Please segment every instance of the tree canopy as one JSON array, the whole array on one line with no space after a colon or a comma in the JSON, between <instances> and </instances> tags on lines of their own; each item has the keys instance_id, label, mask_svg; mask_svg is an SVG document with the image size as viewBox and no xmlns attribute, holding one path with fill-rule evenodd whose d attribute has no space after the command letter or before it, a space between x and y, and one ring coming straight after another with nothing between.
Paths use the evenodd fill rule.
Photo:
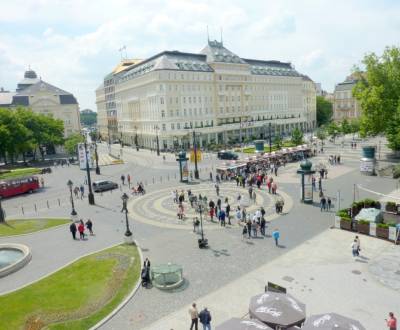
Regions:
<instances>
[{"instance_id":1,"label":"tree canopy","mask_svg":"<svg viewBox=\"0 0 400 330\"><path fill-rule=\"evenodd\" d=\"M292 131L291 138L291 142L296 145L299 145L303 143L303 135L302 131L297 128L296 128Z\"/></svg>"},{"instance_id":2,"label":"tree canopy","mask_svg":"<svg viewBox=\"0 0 400 330\"><path fill-rule=\"evenodd\" d=\"M80 120L82 125L87 126L93 126L97 124L97 113L93 111L87 110L85 111L80 112Z\"/></svg>"},{"instance_id":3,"label":"tree canopy","mask_svg":"<svg viewBox=\"0 0 400 330\"><path fill-rule=\"evenodd\" d=\"M13 161L15 157L21 154L24 156L26 152L36 150L38 147L44 158L44 147L50 145L59 145L63 143L64 126L62 121L42 114L35 113L28 109L20 108L13 110L0 108L0 153L7 162L7 155Z\"/></svg>"},{"instance_id":4,"label":"tree canopy","mask_svg":"<svg viewBox=\"0 0 400 330\"><path fill-rule=\"evenodd\" d=\"M72 155L76 155L77 151L77 147L78 143L80 143L84 142L84 137L80 134L73 134L66 139L64 143L65 150L66 150L68 154Z\"/></svg>"},{"instance_id":5,"label":"tree canopy","mask_svg":"<svg viewBox=\"0 0 400 330\"><path fill-rule=\"evenodd\" d=\"M362 61L365 68L364 72L360 68L356 68L356 72L359 80L353 90L353 94L360 103L362 111L360 126L360 132L362 136L370 135L385 134L389 143L389 147L395 150L400 150L400 48L396 47L387 47L381 56L371 53L366 55Z\"/></svg>"},{"instance_id":6,"label":"tree canopy","mask_svg":"<svg viewBox=\"0 0 400 330\"><path fill-rule=\"evenodd\" d=\"M317 125L319 126L328 124L332 119L333 111L332 103L328 100L326 99L322 96L317 96L316 101L316 107Z\"/></svg>"}]
</instances>

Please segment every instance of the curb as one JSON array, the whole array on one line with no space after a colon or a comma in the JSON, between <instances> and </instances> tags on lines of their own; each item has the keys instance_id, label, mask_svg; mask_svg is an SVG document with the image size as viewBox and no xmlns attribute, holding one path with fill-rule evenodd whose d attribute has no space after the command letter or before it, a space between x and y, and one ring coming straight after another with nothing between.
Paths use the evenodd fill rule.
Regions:
<instances>
[{"instance_id":1,"label":"curb","mask_svg":"<svg viewBox=\"0 0 400 330\"><path fill-rule=\"evenodd\" d=\"M124 243L125 242L121 242L108 246L100 249L86 254L78 257L74 259L66 264L43 276L33 281L24 284L14 289L0 293L0 297L14 292L24 288L37 282L52 275L60 270L61 270L67 267L73 263L83 258L102 251L116 246Z\"/></svg>"},{"instance_id":2,"label":"curb","mask_svg":"<svg viewBox=\"0 0 400 330\"><path fill-rule=\"evenodd\" d=\"M66 224L62 224L44 229L28 233L15 235L0 236L0 241L1 239L14 238L21 237L38 233L44 232L62 227L68 225L68 223L64 223ZM18 220L16 221L23 220L46 220L50 218L39 217L41 218L35 218L23 219L19 218L15 219L7 219L7 221L14 220ZM52 219L57 219L64 220L62 219L68 220L72 220L67 218L61 217L52 217Z\"/></svg>"},{"instance_id":3,"label":"curb","mask_svg":"<svg viewBox=\"0 0 400 330\"><path fill-rule=\"evenodd\" d=\"M139 276L139 279L132 291L113 311L101 320L96 324L90 328L88 329L91 330L95 330L99 328L109 321L111 319L129 302L133 297L141 286L141 281ZM138 249L139 254L140 258L140 265L142 265L143 261L143 256L141 248L137 244L135 239L134 243Z\"/></svg>"}]
</instances>

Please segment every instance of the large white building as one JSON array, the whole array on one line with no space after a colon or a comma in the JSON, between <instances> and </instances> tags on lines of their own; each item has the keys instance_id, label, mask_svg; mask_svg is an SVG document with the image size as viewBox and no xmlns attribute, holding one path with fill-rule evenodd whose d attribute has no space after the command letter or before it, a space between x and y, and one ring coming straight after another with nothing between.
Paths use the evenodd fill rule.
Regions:
<instances>
[{"instance_id":1,"label":"large white building","mask_svg":"<svg viewBox=\"0 0 400 330\"><path fill-rule=\"evenodd\" d=\"M211 143L224 143L243 140L247 138L263 138L268 134L270 126L273 134L286 134L296 127L305 131L314 128L316 124L316 92L314 82L308 77L297 72L291 64L277 61L266 61L241 58L224 47L221 41L209 41L207 45L199 54L174 51L164 51L105 78L112 79L112 98L118 132L117 136L127 144L133 144L137 140L139 145L149 148L155 148L158 135L161 149L181 146L188 147L191 143L192 132L196 131L201 146ZM96 98L100 133L104 138L110 134L110 120L112 113L106 109L107 96L110 86L103 84L96 91Z\"/></svg>"}]
</instances>

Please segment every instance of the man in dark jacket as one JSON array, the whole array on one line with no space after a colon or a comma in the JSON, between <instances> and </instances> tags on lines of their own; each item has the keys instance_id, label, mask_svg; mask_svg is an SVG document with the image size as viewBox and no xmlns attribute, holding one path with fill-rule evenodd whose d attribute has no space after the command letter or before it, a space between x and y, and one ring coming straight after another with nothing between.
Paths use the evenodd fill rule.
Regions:
<instances>
[{"instance_id":1,"label":"man in dark jacket","mask_svg":"<svg viewBox=\"0 0 400 330\"><path fill-rule=\"evenodd\" d=\"M74 240L76 239L76 235L77 229L75 223L71 223L70 228L69 226L70 230L71 234L72 232L72 236Z\"/></svg>"},{"instance_id":2,"label":"man in dark jacket","mask_svg":"<svg viewBox=\"0 0 400 330\"><path fill-rule=\"evenodd\" d=\"M211 315L206 306L199 314L199 318L200 322L203 326L203 329L206 330L211 330L211 324L210 324L212 317L211 319Z\"/></svg>"}]
</instances>

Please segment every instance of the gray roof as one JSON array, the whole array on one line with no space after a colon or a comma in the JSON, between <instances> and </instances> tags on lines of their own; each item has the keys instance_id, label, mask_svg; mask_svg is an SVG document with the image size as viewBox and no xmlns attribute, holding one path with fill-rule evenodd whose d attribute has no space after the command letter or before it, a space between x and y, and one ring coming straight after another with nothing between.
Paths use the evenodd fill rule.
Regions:
<instances>
[{"instance_id":1,"label":"gray roof","mask_svg":"<svg viewBox=\"0 0 400 330\"><path fill-rule=\"evenodd\" d=\"M14 92L0 92L0 106L8 106L12 104L13 96L17 94Z\"/></svg>"},{"instance_id":2,"label":"gray roof","mask_svg":"<svg viewBox=\"0 0 400 330\"><path fill-rule=\"evenodd\" d=\"M343 82L336 85L335 87L335 91L343 91L352 90L353 86L354 87L358 81L356 80L347 80Z\"/></svg>"},{"instance_id":3,"label":"gray roof","mask_svg":"<svg viewBox=\"0 0 400 330\"><path fill-rule=\"evenodd\" d=\"M207 57L207 62L214 62L235 63L246 64L246 62L241 58L223 46L222 40L221 42L215 41L217 40L211 41L209 39L207 46L201 50L200 54L205 54Z\"/></svg>"},{"instance_id":4,"label":"gray roof","mask_svg":"<svg viewBox=\"0 0 400 330\"><path fill-rule=\"evenodd\" d=\"M24 95L31 95L41 91L48 91L54 93L52 94L61 95L72 95L72 94L57 87L41 80L40 81L18 92L17 96Z\"/></svg>"},{"instance_id":5,"label":"gray roof","mask_svg":"<svg viewBox=\"0 0 400 330\"><path fill-rule=\"evenodd\" d=\"M255 75L290 76L300 77L311 80L309 77L302 75L294 69L291 63L270 60L267 61L241 58L224 47L222 42L215 41L208 41L207 45L199 54L193 53L187 53L176 51L165 51L155 55L133 66L128 69L114 75L117 81L124 81L132 79L152 71L161 70L191 71L204 72L212 72L215 70L208 64L213 62L222 63L232 63L248 65L251 73Z\"/></svg>"}]
</instances>

